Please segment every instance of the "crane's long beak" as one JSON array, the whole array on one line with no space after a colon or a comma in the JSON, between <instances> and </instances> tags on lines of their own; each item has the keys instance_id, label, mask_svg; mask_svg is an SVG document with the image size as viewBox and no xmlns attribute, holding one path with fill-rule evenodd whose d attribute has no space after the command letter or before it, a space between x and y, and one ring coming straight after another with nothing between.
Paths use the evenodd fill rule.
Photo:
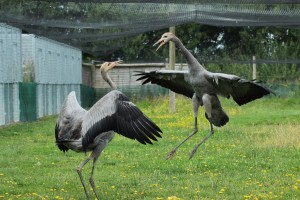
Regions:
<instances>
[{"instance_id":1,"label":"crane's long beak","mask_svg":"<svg viewBox=\"0 0 300 200\"><path fill-rule=\"evenodd\" d=\"M117 64L122 64L123 62L123 60L119 60L114 62Z\"/></svg>"},{"instance_id":2,"label":"crane's long beak","mask_svg":"<svg viewBox=\"0 0 300 200\"><path fill-rule=\"evenodd\" d=\"M108 70L112 69L113 68L119 64L123 63L123 60L120 60L116 61L109 63L109 67Z\"/></svg>"},{"instance_id":3,"label":"crane's long beak","mask_svg":"<svg viewBox=\"0 0 300 200\"><path fill-rule=\"evenodd\" d=\"M119 61L110 62L106 62L101 65L100 69L101 73L105 73L107 72L119 64L123 63L123 60L117 60Z\"/></svg>"},{"instance_id":4,"label":"crane's long beak","mask_svg":"<svg viewBox=\"0 0 300 200\"><path fill-rule=\"evenodd\" d=\"M163 39L159 39L153 46L155 46L160 43L161 44L157 47L156 51L165 44L165 41Z\"/></svg>"}]
</instances>

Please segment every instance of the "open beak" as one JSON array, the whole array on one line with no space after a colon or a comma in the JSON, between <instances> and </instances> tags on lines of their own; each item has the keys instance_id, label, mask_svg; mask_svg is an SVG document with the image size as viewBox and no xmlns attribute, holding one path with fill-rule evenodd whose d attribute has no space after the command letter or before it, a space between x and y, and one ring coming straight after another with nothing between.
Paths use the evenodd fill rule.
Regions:
<instances>
[{"instance_id":1,"label":"open beak","mask_svg":"<svg viewBox=\"0 0 300 200\"><path fill-rule=\"evenodd\" d=\"M119 64L123 63L123 60L117 60L119 61L110 62L109 65L110 67L111 65L110 69L118 65Z\"/></svg>"},{"instance_id":2,"label":"open beak","mask_svg":"<svg viewBox=\"0 0 300 200\"><path fill-rule=\"evenodd\" d=\"M157 47L156 51L162 46L166 43L165 42L163 39L159 39L153 46L155 46L160 43L161 44Z\"/></svg>"},{"instance_id":3,"label":"open beak","mask_svg":"<svg viewBox=\"0 0 300 200\"><path fill-rule=\"evenodd\" d=\"M117 66L117 64L122 64L123 62L123 60L119 60L114 62Z\"/></svg>"},{"instance_id":4,"label":"open beak","mask_svg":"<svg viewBox=\"0 0 300 200\"><path fill-rule=\"evenodd\" d=\"M106 62L101 65L100 69L101 73L106 72L113 68L119 64L123 63L123 60L117 60L119 61L110 62Z\"/></svg>"}]
</instances>

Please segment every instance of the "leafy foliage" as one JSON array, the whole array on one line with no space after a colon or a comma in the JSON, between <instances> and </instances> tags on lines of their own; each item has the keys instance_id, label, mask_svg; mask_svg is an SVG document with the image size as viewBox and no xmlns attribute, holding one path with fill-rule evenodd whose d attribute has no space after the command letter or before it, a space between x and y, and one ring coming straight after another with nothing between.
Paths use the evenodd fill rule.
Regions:
<instances>
[{"instance_id":1,"label":"leafy foliage","mask_svg":"<svg viewBox=\"0 0 300 200\"><path fill-rule=\"evenodd\" d=\"M252 79L252 57L255 56L258 63L257 69L258 71L258 80L266 82L295 82L299 80L300 74L300 63L298 56L300 53L300 47L297 42L300 38L300 33L299 29L268 27L217 27L192 23L178 26L176 29L176 35L182 40L184 44L200 62L206 66L209 70L234 74L250 79ZM145 61L150 62L157 61L163 63L168 56L168 47L162 48L157 52L152 46L161 36L167 29L156 31L151 31L134 38L127 46L102 59L113 59L120 58L128 62L141 62ZM185 61L178 49L176 49L177 62L185 62Z\"/></svg>"}]
</instances>

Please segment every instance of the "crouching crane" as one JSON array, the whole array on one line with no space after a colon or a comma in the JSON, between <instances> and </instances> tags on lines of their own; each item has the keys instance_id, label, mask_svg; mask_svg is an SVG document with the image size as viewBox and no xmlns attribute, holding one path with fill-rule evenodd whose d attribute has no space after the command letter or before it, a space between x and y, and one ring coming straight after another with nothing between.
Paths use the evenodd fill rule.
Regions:
<instances>
[{"instance_id":1,"label":"crouching crane","mask_svg":"<svg viewBox=\"0 0 300 200\"><path fill-rule=\"evenodd\" d=\"M136 80L143 80L143 84L150 83L159 85L175 92L186 96L192 99L193 110L195 119L193 132L169 153L166 159L173 157L177 149L186 141L198 132L198 128L197 119L199 106L203 106L205 111L205 116L210 124L210 131L206 137L196 146L190 155L190 158L192 158L199 146L205 142L210 136L214 134L214 130L213 125L219 127L224 126L229 120L229 118L223 109L220 102L218 95L228 98L232 97L235 102L240 106L274 92L264 86L253 81L246 80L234 75L219 73L214 73L207 71L185 47L178 37L177 37L172 33L168 32L163 34L161 38L154 45L160 44L157 49L157 50L165 44L171 41L180 49L186 60L188 65L188 71L170 70L162 70L146 72L141 72L136 75L141 76Z\"/></svg>"},{"instance_id":2,"label":"crouching crane","mask_svg":"<svg viewBox=\"0 0 300 200\"><path fill-rule=\"evenodd\" d=\"M113 90L104 96L87 111L80 106L76 98L74 90L67 96L60 112L55 129L55 135L56 143L59 149L65 152L70 149L77 152L86 152L91 151L90 156L77 167L77 171L84 189L87 199L89 199L89 194L82 175L82 169L89 160L93 159L92 169L89 181L97 198L100 199L98 194L97 194L93 178L96 161L97 161L102 151L113 138L115 134L115 132L128 138L136 140L143 144L152 144L152 140L157 142L157 137L161 137L162 130L153 122L135 105L122 93L116 89L116 85L107 74L107 71L111 69L120 62L105 62L100 69L103 78L110 85Z\"/></svg>"}]
</instances>

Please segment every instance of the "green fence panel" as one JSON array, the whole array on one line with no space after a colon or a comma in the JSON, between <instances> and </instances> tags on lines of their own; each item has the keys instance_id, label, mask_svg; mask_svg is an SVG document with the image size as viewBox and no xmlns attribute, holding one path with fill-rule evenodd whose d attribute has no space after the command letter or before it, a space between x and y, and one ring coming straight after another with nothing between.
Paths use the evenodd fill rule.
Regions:
<instances>
[{"instance_id":1,"label":"green fence panel","mask_svg":"<svg viewBox=\"0 0 300 200\"><path fill-rule=\"evenodd\" d=\"M92 107L95 102L96 92L95 88L89 86L83 85L81 84L80 88L81 92L81 105L83 108L87 108Z\"/></svg>"},{"instance_id":2,"label":"green fence panel","mask_svg":"<svg viewBox=\"0 0 300 200\"><path fill-rule=\"evenodd\" d=\"M280 84L272 83L274 84L268 84L269 87L275 92L277 96L282 97L299 97L300 95L300 84L298 83Z\"/></svg>"},{"instance_id":3,"label":"green fence panel","mask_svg":"<svg viewBox=\"0 0 300 200\"><path fill-rule=\"evenodd\" d=\"M36 96L36 92L37 84L35 83L19 83L19 89L20 109L20 121L33 121L37 119L37 113Z\"/></svg>"},{"instance_id":4,"label":"green fence panel","mask_svg":"<svg viewBox=\"0 0 300 200\"><path fill-rule=\"evenodd\" d=\"M168 94L168 89L156 85L152 85L148 84L150 85L142 85L144 86L137 85L129 86L131 85L126 86L122 86L118 87L118 91L119 90L127 96L131 101L135 101L142 100L148 98L153 98L161 96ZM106 94L112 90L109 88L97 88L96 91L96 101L97 101L103 97Z\"/></svg>"}]
</instances>

